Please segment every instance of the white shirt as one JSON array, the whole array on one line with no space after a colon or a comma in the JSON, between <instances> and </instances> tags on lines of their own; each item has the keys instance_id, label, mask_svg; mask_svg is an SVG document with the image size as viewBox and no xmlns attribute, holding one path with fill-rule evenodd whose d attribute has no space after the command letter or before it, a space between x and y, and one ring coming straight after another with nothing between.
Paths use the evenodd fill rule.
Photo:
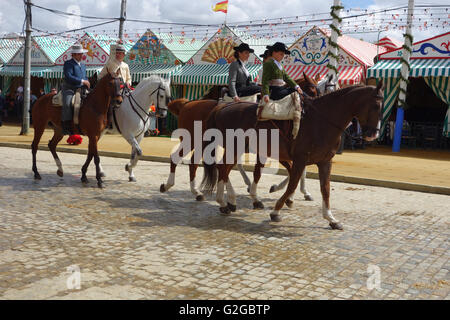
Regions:
<instances>
[{"instance_id":1,"label":"white shirt","mask_svg":"<svg viewBox=\"0 0 450 320\"><path fill-rule=\"evenodd\" d=\"M243 62L243 61L239 59L239 60L241 63L243 69L247 77L249 76L249 73L245 66L246 62Z\"/></svg>"}]
</instances>

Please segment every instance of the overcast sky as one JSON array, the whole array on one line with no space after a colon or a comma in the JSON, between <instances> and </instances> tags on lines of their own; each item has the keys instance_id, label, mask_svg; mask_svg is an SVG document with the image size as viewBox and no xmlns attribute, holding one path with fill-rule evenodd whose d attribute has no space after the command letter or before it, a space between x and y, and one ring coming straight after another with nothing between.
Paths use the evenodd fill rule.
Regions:
<instances>
[{"instance_id":1,"label":"overcast sky","mask_svg":"<svg viewBox=\"0 0 450 320\"><path fill-rule=\"evenodd\" d=\"M224 14L220 12L212 12L211 7L220 0L127 0L127 18L174 22L183 22L205 24L218 24L224 22ZM314 13L328 12L334 0L315 0L311 1L297 0L230 0L227 22L247 21L256 19L267 18L289 17ZM74 5L79 6L82 15L108 17L119 17L121 0L33 0L34 4L63 11L72 10ZM12 32L21 32L24 18L24 12L22 0L0 0L0 35ZM70 29L74 24L70 18L56 15L33 7L33 26L42 30L55 31L62 31ZM399 5L407 5L408 0L342 0L345 8L365 8L369 9L390 8ZM446 29L421 31L415 29L414 40L418 41L450 30ZM147 28L147 24L126 22L125 29L135 34ZM415 0L419 4L449 4L448 0ZM353 35L360 38L370 41L376 39L377 33ZM118 29L118 21L117 23L96 28L95 31ZM381 36L390 35L402 40L401 31L395 32L383 32ZM81 19L81 26L94 25L97 21Z\"/></svg>"}]
</instances>

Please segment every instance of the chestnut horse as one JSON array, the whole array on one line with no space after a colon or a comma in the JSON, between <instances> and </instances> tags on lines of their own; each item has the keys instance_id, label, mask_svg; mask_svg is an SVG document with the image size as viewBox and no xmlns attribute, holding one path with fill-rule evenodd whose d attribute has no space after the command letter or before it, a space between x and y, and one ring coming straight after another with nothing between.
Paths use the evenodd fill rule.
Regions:
<instances>
[{"instance_id":1,"label":"chestnut horse","mask_svg":"<svg viewBox=\"0 0 450 320\"><path fill-rule=\"evenodd\" d=\"M168 106L170 112L178 117L178 128L188 130L192 138L194 135L194 121L202 121L202 136L205 128L204 123L211 111L215 108L218 103L218 96L214 96L215 90L210 90L205 97L210 97L210 99L206 99L190 101L186 99L178 99L171 102ZM191 158L191 163L189 164L190 182L190 188L197 201L203 201L204 197L196 186L195 180L198 164L193 162L195 153L193 141L191 141L191 151L194 151ZM317 81L304 74L304 77L296 81L305 93L316 98L319 94ZM160 188L160 192L167 192L175 183L175 174L177 163L174 163L171 154L170 174L166 184L161 184ZM238 165L239 170L250 192L251 183L245 172L242 165ZM304 181L304 177L302 177L302 191L305 195L305 199L312 200L312 197L306 189ZM255 167L254 175L260 176L263 164L257 163ZM261 201L255 201L254 206L257 209L261 209L264 207ZM282 165L290 165L288 163ZM212 99L213 96L217 99Z\"/></svg>"},{"instance_id":2,"label":"chestnut horse","mask_svg":"<svg viewBox=\"0 0 450 320\"><path fill-rule=\"evenodd\" d=\"M79 116L79 125L82 134L89 137L88 155L85 163L82 168L82 173L81 182L87 183L86 171L93 157L96 167L96 176L98 187L103 187L102 172L97 147L97 143L101 135L107 124L107 111L111 104L120 104L122 100L120 87L121 83L120 79L109 74L98 82L96 86L88 95L81 105ZM48 145L58 168L57 175L63 177L63 171L62 164L56 152L56 147L63 137L61 125L61 106L56 106L52 104L52 98L54 94L48 94L38 99L34 105L32 112L34 131L34 138L32 144L33 167L34 178L40 180L41 178L36 165L36 156L39 142L48 123L51 122L53 126L54 134Z\"/></svg>"},{"instance_id":3,"label":"chestnut horse","mask_svg":"<svg viewBox=\"0 0 450 320\"><path fill-rule=\"evenodd\" d=\"M274 210L270 215L272 221L282 221L279 212L287 200L294 192L306 165L314 164L318 165L321 190L323 200L322 213L324 218L328 220L332 229L343 229L341 223L333 217L329 206L331 162L338 148L342 133L349 122L356 117L361 125L364 139L371 141L377 138L379 131L381 109L383 100L382 81L377 87L357 85L345 88L315 99L305 99L305 107L306 113L303 117L298 136L294 141L283 138L288 134L280 132L278 141L280 161L293 161L289 174L289 181L287 189L276 203ZM241 155L234 150L227 150L226 129L265 129L284 129L286 121L272 121L256 122L256 105L243 102L224 107L219 105L212 111L207 121L207 129L214 128L218 129L222 135L224 151L223 159L229 159L229 152L235 163L216 163L213 155L203 154L205 175L202 182L203 192L210 193L217 187L216 201L220 204L220 210L224 215L236 210L236 199L234 191L228 176L232 168ZM254 148L259 157L259 140L254 147L250 146L250 151ZM267 134L267 150L271 150L270 142L272 138ZM224 189L226 185L228 204L224 200ZM217 175L216 166L218 170L218 179Z\"/></svg>"}]
</instances>

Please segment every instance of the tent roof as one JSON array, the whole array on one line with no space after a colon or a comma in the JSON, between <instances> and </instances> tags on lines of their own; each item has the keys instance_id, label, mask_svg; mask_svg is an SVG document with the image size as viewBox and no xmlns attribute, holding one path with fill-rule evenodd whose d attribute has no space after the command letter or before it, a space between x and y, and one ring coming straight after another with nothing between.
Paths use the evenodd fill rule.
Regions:
<instances>
[{"instance_id":1,"label":"tent roof","mask_svg":"<svg viewBox=\"0 0 450 320\"><path fill-rule=\"evenodd\" d=\"M22 46L23 45L23 41L22 40L10 39L0 39L0 64L6 64L15 54Z\"/></svg>"}]
</instances>

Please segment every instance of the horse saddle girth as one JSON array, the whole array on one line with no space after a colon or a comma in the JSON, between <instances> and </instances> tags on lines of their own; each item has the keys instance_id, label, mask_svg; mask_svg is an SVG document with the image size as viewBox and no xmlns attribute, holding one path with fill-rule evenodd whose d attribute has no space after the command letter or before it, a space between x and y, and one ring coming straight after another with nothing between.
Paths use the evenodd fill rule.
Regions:
<instances>
[{"instance_id":1,"label":"horse saddle girth","mask_svg":"<svg viewBox=\"0 0 450 320\"><path fill-rule=\"evenodd\" d=\"M270 100L266 104L262 99L258 106L257 111L257 115L258 121L262 121L271 119L274 120L293 120L293 128L292 133L295 140L300 126L301 110L301 102L300 97L296 91L279 100Z\"/></svg>"},{"instance_id":2,"label":"horse saddle girth","mask_svg":"<svg viewBox=\"0 0 450 320\"><path fill-rule=\"evenodd\" d=\"M73 114L73 118L74 124L78 124L79 122L79 113L81 106L82 99L81 96L81 88L78 88L75 92L74 96L72 97L71 104L74 110ZM57 94L52 97L52 103L54 106L58 106L62 107L63 103L63 98L62 91L59 91Z\"/></svg>"}]
</instances>

